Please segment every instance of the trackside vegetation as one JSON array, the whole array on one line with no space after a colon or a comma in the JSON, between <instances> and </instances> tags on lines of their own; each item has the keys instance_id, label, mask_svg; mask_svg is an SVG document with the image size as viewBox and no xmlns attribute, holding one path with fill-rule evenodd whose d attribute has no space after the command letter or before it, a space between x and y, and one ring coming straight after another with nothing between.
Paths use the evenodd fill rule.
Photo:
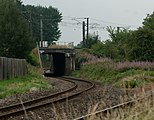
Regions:
<instances>
[{"instance_id":1,"label":"trackside vegetation","mask_svg":"<svg viewBox=\"0 0 154 120\"><path fill-rule=\"evenodd\" d=\"M72 73L73 76L91 80L96 80L101 82L102 83L112 84L113 85L117 87L131 88L140 87L147 84L151 84L154 83L154 62L131 62L127 61L123 62L116 62L108 58L99 58L90 54L86 53L82 51L81 53L80 51L80 58L77 59L77 62L80 64L79 70L76 71Z\"/></svg>"},{"instance_id":2,"label":"trackside vegetation","mask_svg":"<svg viewBox=\"0 0 154 120\"><path fill-rule=\"evenodd\" d=\"M150 84L154 82L154 27L154 11L152 14L148 14L144 20L143 21L143 25L135 30L129 30L129 28L119 27L115 28L110 26L107 27L107 31L109 32L110 39L103 41L99 40L99 36L94 34L95 35L89 36L89 38L85 40L88 44L88 48L86 45L86 47L82 46L82 42L80 45L82 50L78 50L77 53L76 62L76 66L78 70L72 73L73 76L80 77L87 79L94 80L98 80L103 83L108 83L117 86L122 87L126 87L126 88L130 87L132 88L141 86L145 84Z\"/></svg>"},{"instance_id":3,"label":"trackside vegetation","mask_svg":"<svg viewBox=\"0 0 154 120\"><path fill-rule=\"evenodd\" d=\"M77 64L76 63L78 69L74 72L73 71L72 76L90 80L97 81L103 84L109 84L113 86L122 89L120 88L127 90L136 90L139 92L140 90L144 91L149 90L146 88L149 88L153 90L154 82L154 61L127 61L129 60L117 61L117 60L99 56L100 54L98 55L90 53L90 55L88 49L77 50L76 62ZM100 115L94 115L87 118L84 120L116 120L114 119L121 120L153 120L154 118L154 112L153 95L152 98L147 98L143 101L137 102L133 105L129 107L120 108L109 111L107 115L105 116L104 114ZM97 103L96 106L92 106L92 114L94 113L93 109L95 110L97 107ZM141 96L145 96L145 92L142 92ZM138 89L133 89L136 88Z\"/></svg>"},{"instance_id":4,"label":"trackside vegetation","mask_svg":"<svg viewBox=\"0 0 154 120\"><path fill-rule=\"evenodd\" d=\"M137 30L129 30L129 28L119 27L115 28L110 26L106 29L109 33L110 39L103 41L99 40L99 37L94 34L93 36L89 36L89 39L86 39L86 42L91 45L84 47L80 42L81 49L77 51L76 62L76 66L77 70L71 74L73 76L89 80L97 81L103 84L109 84L115 87L123 90L134 91L134 94L141 91L145 95L143 91L151 90L151 88L153 92L154 80L154 23L154 12L150 15L149 13L143 22L143 26L138 28ZM153 97L152 99L148 99L141 102L137 102L135 105L128 108L116 109L108 113L107 116L101 115L102 116L94 115L86 120L96 120L94 119L100 120L104 119L105 120L146 120L144 119L150 120L154 119L153 113L154 115ZM92 109L96 109L95 105Z\"/></svg>"},{"instance_id":5,"label":"trackside vegetation","mask_svg":"<svg viewBox=\"0 0 154 120\"><path fill-rule=\"evenodd\" d=\"M0 81L0 99L2 99L13 95L20 94L28 92L36 91L40 90L47 89L51 88L51 85L48 84L47 80L44 79L41 73L40 69L37 68L29 65L28 68L28 75L23 77L20 77L8 80Z\"/></svg>"},{"instance_id":6,"label":"trackside vegetation","mask_svg":"<svg viewBox=\"0 0 154 120\"><path fill-rule=\"evenodd\" d=\"M129 28L121 27L117 27L108 26L107 28L110 38L106 40L100 40L98 35L93 34L92 36L90 35L86 40L87 46L84 48L87 52L96 56L98 56L110 58L116 61L153 61L154 59L154 23L154 13L150 14L148 14L146 18L143 21L143 25L135 30L130 30ZM82 46L82 41L81 43L77 46Z\"/></svg>"}]
</instances>

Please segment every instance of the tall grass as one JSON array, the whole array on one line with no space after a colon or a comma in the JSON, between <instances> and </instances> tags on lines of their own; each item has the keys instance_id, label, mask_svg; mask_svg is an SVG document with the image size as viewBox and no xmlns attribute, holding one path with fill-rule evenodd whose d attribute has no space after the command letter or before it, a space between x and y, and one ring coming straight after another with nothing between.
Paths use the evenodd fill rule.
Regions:
<instances>
[{"instance_id":1,"label":"tall grass","mask_svg":"<svg viewBox=\"0 0 154 120\"><path fill-rule=\"evenodd\" d=\"M28 66L28 74L27 76L19 77L13 79L0 81L0 99L7 97L12 95L19 94L27 92L36 91L36 90L45 89L49 88L50 85L48 83L43 77L41 71L40 73L40 69L37 68L32 66Z\"/></svg>"},{"instance_id":2,"label":"tall grass","mask_svg":"<svg viewBox=\"0 0 154 120\"><path fill-rule=\"evenodd\" d=\"M64 103L67 105L63 107L62 106L59 112L59 108L57 108L54 106L53 105L52 111L54 114L54 118L52 119L59 120L79 120L79 119L83 114L83 120L154 120L154 93L152 97L148 97L143 100L134 102L134 104L132 104L129 106L125 106L114 109L108 110L108 112L102 113L100 111L99 114L94 114L97 113L98 113L97 108L100 106L98 105L103 103L103 101L92 106L89 106L89 109L86 110L88 111L83 113L81 109L77 109L73 106L69 106L68 103ZM37 114L34 113L34 118L37 119L38 119ZM143 96L145 96L145 93L143 93ZM40 119L44 119L40 117L39 117ZM84 117L85 114L86 117ZM82 114L80 114L81 112Z\"/></svg>"},{"instance_id":3,"label":"tall grass","mask_svg":"<svg viewBox=\"0 0 154 120\"><path fill-rule=\"evenodd\" d=\"M94 114L97 111L93 111L88 115L90 116L84 119L87 120L154 120L154 93L150 98L148 97L141 101L136 101L133 105L129 106L125 106L124 108L124 106L121 108L112 109L107 112L107 113ZM97 106L96 104L93 108L97 109L96 108L96 106Z\"/></svg>"},{"instance_id":4,"label":"tall grass","mask_svg":"<svg viewBox=\"0 0 154 120\"><path fill-rule=\"evenodd\" d=\"M90 54L83 52L79 52L78 57L81 59L85 59L85 60L81 62L80 68L81 69L72 73L73 76L91 80L97 80L104 83L111 83L114 85L118 86L133 87L133 88L139 86L143 85L143 83L148 84L146 83L154 82L154 61L152 62L147 62L149 61L144 62L140 61L136 61L130 62L131 61L116 62L108 58L105 58L94 56Z\"/></svg>"}]
</instances>

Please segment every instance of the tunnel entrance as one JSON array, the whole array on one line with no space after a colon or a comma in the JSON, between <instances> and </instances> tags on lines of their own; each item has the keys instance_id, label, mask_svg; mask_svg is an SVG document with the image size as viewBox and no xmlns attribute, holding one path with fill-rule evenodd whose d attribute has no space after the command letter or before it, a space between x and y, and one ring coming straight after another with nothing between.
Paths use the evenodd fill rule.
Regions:
<instances>
[{"instance_id":1,"label":"tunnel entrance","mask_svg":"<svg viewBox=\"0 0 154 120\"><path fill-rule=\"evenodd\" d=\"M60 76L65 75L65 54L63 53L52 53L53 59L53 74L56 76Z\"/></svg>"}]
</instances>

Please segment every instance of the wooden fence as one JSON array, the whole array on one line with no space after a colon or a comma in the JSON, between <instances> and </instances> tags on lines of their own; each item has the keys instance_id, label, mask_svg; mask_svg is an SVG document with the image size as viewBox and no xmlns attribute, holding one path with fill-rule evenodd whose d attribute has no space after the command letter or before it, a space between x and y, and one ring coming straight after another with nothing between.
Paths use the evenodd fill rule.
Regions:
<instances>
[{"instance_id":1,"label":"wooden fence","mask_svg":"<svg viewBox=\"0 0 154 120\"><path fill-rule=\"evenodd\" d=\"M0 80L8 79L20 76L23 76L27 74L27 64L25 59L18 59L10 58L0 57Z\"/></svg>"}]
</instances>

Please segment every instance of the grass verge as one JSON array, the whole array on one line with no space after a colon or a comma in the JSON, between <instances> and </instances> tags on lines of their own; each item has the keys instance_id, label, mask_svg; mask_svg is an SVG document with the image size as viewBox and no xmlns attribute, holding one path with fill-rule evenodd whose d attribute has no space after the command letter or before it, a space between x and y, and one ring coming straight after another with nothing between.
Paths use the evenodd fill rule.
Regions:
<instances>
[{"instance_id":1,"label":"grass verge","mask_svg":"<svg viewBox=\"0 0 154 120\"><path fill-rule=\"evenodd\" d=\"M16 94L20 94L22 93L34 91L43 89L47 89L51 86L48 83L43 77L41 72L38 68L28 65L28 75L21 77L19 77L7 80L0 81L0 99L7 98L5 97L11 96Z\"/></svg>"},{"instance_id":2,"label":"grass verge","mask_svg":"<svg viewBox=\"0 0 154 120\"><path fill-rule=\"evenodd\" d=\"M119 68L114 66L117 66L117 63L109 62L98 62L100 63L89 64L83 65L80 70L73 72L72 75L73 76L85 79L94 80L100 81L102 83L106 83L111 84L117 87L121 87L130 88L140 87L144 85L154 83L154 71L152 70L143 69L139 68L132 68L132 69L128 67L128 70L126 66L125 69L121 70L121 67L120 69L116 69Z\"/></svg>"}]
</instances>

